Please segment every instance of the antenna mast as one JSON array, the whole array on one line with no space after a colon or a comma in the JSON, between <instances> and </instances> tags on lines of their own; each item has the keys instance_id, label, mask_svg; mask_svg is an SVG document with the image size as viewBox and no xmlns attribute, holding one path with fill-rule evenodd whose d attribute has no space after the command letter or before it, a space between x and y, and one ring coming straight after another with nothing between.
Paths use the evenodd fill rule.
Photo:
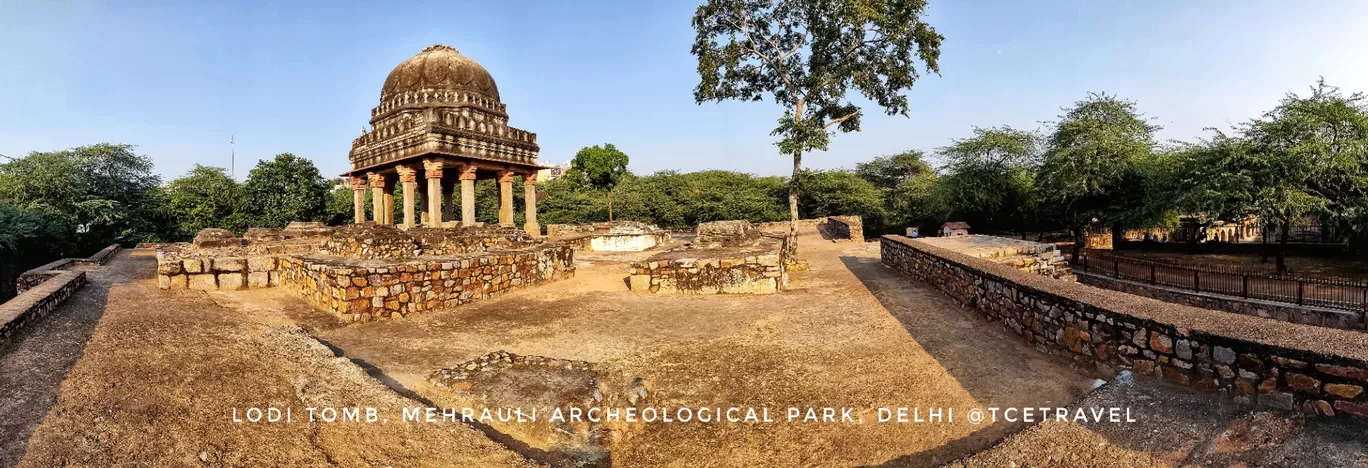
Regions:
<instances>
[{"instance_id":1,"label":"antenna mast","mask_svg":"<svg viewBox=\"0 0 1368 468\"><path fill-rule=\"evenodd\" d=\"M230 134L230 144L231 148L230 163L230 177L235 179L235 137Z\"/></svg>"}]
</instances>

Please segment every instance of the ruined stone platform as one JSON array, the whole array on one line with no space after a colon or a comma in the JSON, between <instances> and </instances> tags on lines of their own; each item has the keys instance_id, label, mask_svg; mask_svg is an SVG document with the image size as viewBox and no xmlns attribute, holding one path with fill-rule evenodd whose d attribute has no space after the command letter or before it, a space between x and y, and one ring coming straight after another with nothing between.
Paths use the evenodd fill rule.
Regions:
<instances>
[{"instance_id":1,"label":"ruined stone platform","mask_svg":"<svg viewBox=\"0 0 1368 468\"><path fill-rule=\"evenodd\" d=\"M514 228L484 227L400 230L389 226L361 225L335 229L312 228L299 237L287 236L278 240L268 234L252 240L226 238L220 233L203 237L205 242L193 244L167 244L158 249L158 284L163 289L230 290L283 287L296 292L315 306L354 320L386 318L464 304L501 295L513 289L574 276L573 251L568 245L542 241Z\"/></svg>"}]
</instances>

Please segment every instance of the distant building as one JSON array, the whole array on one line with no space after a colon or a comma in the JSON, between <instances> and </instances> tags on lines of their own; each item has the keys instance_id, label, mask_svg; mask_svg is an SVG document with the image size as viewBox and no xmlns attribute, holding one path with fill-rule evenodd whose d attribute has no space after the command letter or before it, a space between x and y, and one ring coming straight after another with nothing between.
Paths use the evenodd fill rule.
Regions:
<instances>
[{"instance_id":1,"label":"distant building","mask_svg":"<svg viewBox=\"0 0 1368 468\"><path fill-rule=\"evenodd\" d=\"M538 173L538 182L545 182L558 179L564 176L570 169L570 162L566 162L566 163L556 166L541 169Z\"/></svg>"},{"instance_id":2,"label":"distant building","mask_svg":"<svg viewBox=\"0 0 1368 468\"><path fill-rule=\"evenodd\" d=\"M942 225L941 230L941 236L945 237L956 236L963 236L968 235L970 226L964 222L947 222Z\"/></svg>"}]
</instances>

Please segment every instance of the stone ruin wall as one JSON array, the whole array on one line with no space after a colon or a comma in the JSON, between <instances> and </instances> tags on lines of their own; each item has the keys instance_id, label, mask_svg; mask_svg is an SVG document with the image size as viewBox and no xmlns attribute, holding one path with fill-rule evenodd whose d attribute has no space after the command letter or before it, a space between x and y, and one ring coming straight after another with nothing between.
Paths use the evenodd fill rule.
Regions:
<instances>
[{"instance_id":1,"label":"stone ruin wall","mask_svg":"<svg viewBox=\"0 0 1368 468\"><path fill-rule=\"evenodd\" d=\"M17 296L0 304L0 348L8 346L19 331L37 322L52 311L66 300L88 281L86 271L70 269L73 265L94 266L103 265L120 249L120 245L113 244L86 258L64 258L24 272L16 279Z\"/></svg>"},{"instance_id":2,"label":"stone ruin wall","mask_svg":"<svg viewBox=\"0 0 1368 468\"><path fill-rule=\"evenodd\" d=\"M417 258L381 267L364 267L318 261L305 257L281 257L280 262L279 284L296 292L317 307L337 313L352 320L371 320L455 306L498 296L515 289L573 276L573 250L565 245L550 244L545 246L519 251L496 252L459 259L435 258L429 259Z\"/></svg>"},{"instance_id":3,"label":"stone ruin wall","mask_svg":"<svg viewBox=\"0 0 1368 468\"><path fill-rule=\"evenodd\" d=\"M1240 403L1320 415L1368 418L1368 350L1362 349L1360 332L1316 328L1183 306L1029 274L900 236L884 236L881 240L882 263L919 279L1007 328L1041 352L1071 359L1076 365L1107 376L1123 370L1234 399Z\"/></svg>"},{"instance_id":4,"label":"stone ruin wall","mask_svg":"<svg viewBox=\"0 0 1368 468\"><path fill-rule=\"evenodd\" d=\"M774 253L731 258L665 259L632 263L629 285L632 292L658 294L772 294L779 291L780 259L777 249Z\"/></svg>"},{"instance_id":5,"label":"stone ruin wall","mask_svg":"<svg viewBox=\"0 0 1368 468\"><path fill-rule=\"evenodd\" d=\"M778 292L783 271L783 240L767 237L746 220L704 222L698 226L694 242L687 247L658 254L644 261L634 262L630 265L629 287L633 292L657 294L770 294Z\"/></svg>"},{"instance_id":6,"label":"stone ruin wall","mask_svg":"<svg viewBox=\"0 0 1368 468\"><path fill-rule=\"evenodd\" d=\"M864 236L862 219L858 216L830 216L824 217L798 220L798 234L819 234L828 239L835 241L845 240L859 242L864 242ZM782 221L778 222L767 222L754 224L756 228L766 233L787 232L789 228L789 221Z\"/></svg>"},{"instance_id":7,"label":"stone ruin wall","mask_svg":"<svg viewBox=\"0 0 1368 468\"><path fill-rule=\"evenodd\" d=\"M610 223L563 224L548 225L548 237L567 244L578 250L606 252L638 252L651 249L669 242L671 238L670 233L655 226L634 221L618 221Z\"/></svg>"},{"instance_id":8,"label":"stone ruin wall","mask_svg":"<svg viewBox=\"0 0 1368 468\"><path fill-rule=\"evenodd\" d=\"M158 249L158 282L161 289L236 290L276 287L291 288L315 306L355 320L370 320L458 305L500 295L512 289L573 276L573 250L567 245L536 241L517 229L411 230L408 234L394 229L363 226L337 230L327 237L313 236L306 241L302 239L243 244L241 239L214 238L204 247L187 244L165 245Z\"/></svg>"},{"instance_id":9,"label":"stone ruin wall","mask_svg":"<svg viewBox=\"0 0 1368 468\"><path fill-rule=\"evenodd\" d=\"M533 238L523 230L511 227L466 227L437 229L427 228L416 228L403 231L397 229L372 226L352 226L334 231L318 249L324 254L363 259L401 259L422 256L452 256L496 250L509 250L526 248L540 244L540 240Z\"/></svg>"}]
</instances>

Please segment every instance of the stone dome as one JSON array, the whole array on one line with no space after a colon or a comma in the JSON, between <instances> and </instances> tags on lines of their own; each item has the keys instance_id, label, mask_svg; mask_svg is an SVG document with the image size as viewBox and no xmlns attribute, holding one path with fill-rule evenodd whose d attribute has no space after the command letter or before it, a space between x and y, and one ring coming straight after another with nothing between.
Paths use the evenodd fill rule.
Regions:
<instances>
[{"instance_id":1,"label":"stone dome","mask_svg":"<svg viewBox=\"0 0 1368 468\"><path fill-rule=\"evenodd\" d=\"M385 102L397 95L413 92L430 91L460 91L480 94L498 101L499 95L496 83L488 72L477 62L459 53L456 49L446 45L434 45L424 49L418 54L398 65L388 76L382 89L381 102Z\"/></svg>"}]
</instances>

